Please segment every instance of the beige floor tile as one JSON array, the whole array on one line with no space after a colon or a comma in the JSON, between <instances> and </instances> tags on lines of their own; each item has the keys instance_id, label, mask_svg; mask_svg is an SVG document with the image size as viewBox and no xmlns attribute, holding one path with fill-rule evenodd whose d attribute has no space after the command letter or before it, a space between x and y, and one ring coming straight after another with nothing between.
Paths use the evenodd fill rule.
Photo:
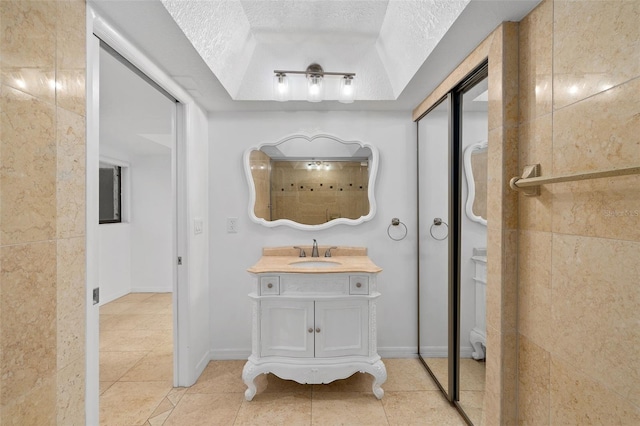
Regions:
<instances>
[{"instance_id":1,"label":"beige floor tile","mask_svg":"<svg viewBox=\"0 0 640 426\"><path fill-rule=\"evenodd\" d=\"M239 409L244 400L243 393L220 393L218 394L187 394L183 396L163 425L166 426L178 426L191 425L195 426L216 425L233 425Z\"/></svg>"},{"instance_id":2,"label":"beige floor tile","mask_svg":"<svg viewBox=\"0 0 640 426\"><path fill-rule=\"evenodd\" d=\"M104 330L100 336L100 351L150 351L158 348L165 347L173 344L173 338L172 334L166 330Z\"/></svg>"},{"instance_id":3,"label":"beige floor tile","mask_svg":"<svg viewBox=\"0 0 640 426\"><path fill-rule=\"evenodd\" d=\"M486 363L482 361L478 361L471 359L460 359L460 390L471 391L484 391L485 387L485 381Z\"/></svg>"},{"instance_id":4,"label":"beige floor tile","mask_svg":"<svg viewBox=\"0 0 640 426\"><path fill-rule=\"evenodd\" d=\"M244 401L241 406L236 418L235 425L310 425L311 421L311 409L312 405L311 394L307 392L298 393L293 391L292 393L265 393L256 395L252 401Z\"/></svg>"},{"instance_id":5,"label":"beige floor tile","mask_svg":"<svg viewBox=\"0 0 640 426\"><path fill-rule=\"evenodd\" d=\"M173 353L166 353L150 352L140 360L119 379L122 381L173 381Z\"/></svg>"},{"instance_id":6,"label":"beige floor tile","mask_svg":"<svg viewBox=\"0 0 640 426\"><path fill-rule=\"evenodd\" d=\"M380 425L388 425L387 419L381 401L377 399L371 393L353 392L314 392L312 403L312 425L365 425L369 426Z\"/></svg>"},{"instance_id":7,"label":"beige floor tile","mask_svg":"<svg viewBox=\"0 0 640 426\"><path fill-rule=\"evenodd\" d=\"M169 399L165 397L156 408L152 414L150 415L150 419L154 418L162 414L173 411L174 405ZM168 413L165 417L165 420L167 416L168 418Z\"/></svg>"},{"instance_id":8,"label":"beige floor tile","mask_svg":"<svg viewBox=\"0 0 640 426\"><path fill-rule=\"evenodd\" d=\"M381 385L384 391L394 391L437 390L437 386L425 369L421 362L416 358L411 359L383 359L387 372L387 381Z\"/></svg>"},{"instance_id":9,"label":"beige floor tile","mask_svg":"<svg viewBox=\"0 0 640 426\"><path fill-rule=\"evenodd\" d=\"M108 388L112 386L115 382L111 381L106 382L102 381L100 381L99 384L99 395L102 395Z\"/></svg>"},{"instance_id":10,"label":"beige floor tile","mask_svg":"<svg viewBox=\"0 0 640 426\"><path fill-rule=\"evenodd\" d=\"M186 392L188 388L184 387L175 388L175 387L168 393L167 397L174 406L179 402Z\"/></svg>"},{"instance_id":11,"label":"beige floor tile","mask_svg":"<svg viewBox=\"0 0 640 426\"><path fill-rule=\"evenodd\" d=\"M173 410L169 410L158 415L156 415L152 417L148 420L149 426L162 426L170 415L172 411Z\"/></svg>"},{"instance_id":12,"label":"beige floor tile","mask_svg":"<svg viewBox=\"0 0 640 426\"><path fill-rule=\"evenodd\" d=\"M149 353L146 351L100 351L100 381L109 382L119 381L118 380Z\"/></svg>"},{"instance_id":13,"label":"beige floor tile","mask_svg":"<svg viewBox=\"0 0 640 426\"><path fill-rule=\"evenodd\" d=\"M100 397L100 425L140 425L144 423L154 411L172 388L170 382L116 382Z\"/></svg>"},{"instance_id":14,"label":"beige floor tile","mask_svg":"<svg viewBox=\"0 0 640 426\"><path fill-rule=\"evenodd\" d=\"M336 380L330 383L326 384L313 385L313 393L332 392L367 392L373 395L372 392L373 376L366 373L360 373L358 372L345 379Z\"/></svg>"},{"instance_id":15,"label":"beige floor tile","mask_svg":"<svg viewBox=\"0 0 640 426\"><path fill-rule=\"evenodd\" d=\"M413 391L411 392L387 392L382 400L382 404L390 425L435 425L442 426L457 425L464 426L465 422L454 407L444 398L440 391Z\"/></svg>"},{"instance_id":16,"label":"beige floor tile","mask_svg":"<svg viewBox=\"0 0 640 426\"><path fill-rule=\"evenodd\" d=\"M268 374L266 375L262 375L256 378L255 382L259 393L263 392L272 393L309 393L310 397L313 385L298 383L292 380L281 379L273 374Z\"/></svg>"},{"instance_id":17,"label":"beige floor tile","mask_svg":"<svg viewBox=\"0 0 640 426\"><path fill-rule=\"evenodd\" d=\"M233 360L231 361L215 361L210 362L196 383L187 390L187 394L196 393L214 393L243 392L246 390L246 386L242 380L242 370L246 361L242 360Z\"/></svg>"},{"instance_id":18,"label":"beige floor tile","mask_svg":"<svg viewBox=\"0 0 640 426\"><path fill-rule=\"evenodd\" d=\"M100 315L105 315L120 314L124 313L129 310L133 306L135 306L135 304L123 302L113 301L99 307L99 311Z\"/></svg>"}]
</instances>

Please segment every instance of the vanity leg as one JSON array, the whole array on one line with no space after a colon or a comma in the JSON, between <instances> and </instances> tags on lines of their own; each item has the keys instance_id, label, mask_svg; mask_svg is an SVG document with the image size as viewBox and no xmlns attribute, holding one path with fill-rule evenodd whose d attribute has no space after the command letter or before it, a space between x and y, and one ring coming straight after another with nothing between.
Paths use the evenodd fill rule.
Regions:
<instances>
[{"instance_id":1,"label":"vanity leg","mask_svg":"<svg viewBox=\"0 0 640 426\"><path fill-rule=\"evenodd\" d=\"M380 360L369 367L367 367L364 372L371 374L374 378L372 387L372 391L377 399L382 399L384 395L384 390L380 387L387 380L387 375L386 368L381 360Z\"/></svg>"},{"instance_id":2,"label":"vanity leg","mask_svg":"<svg viewBox=\"0 0 640 426\"><path fill-rule=\"evenodd\" d=\"M247 387L247 389L245 392L245 399L250 402L256 394L257 390L254 380L260 372L258 368L249 361L245 365L243 369L242 377L243 381Z\"/></svg>"}]
</instances>

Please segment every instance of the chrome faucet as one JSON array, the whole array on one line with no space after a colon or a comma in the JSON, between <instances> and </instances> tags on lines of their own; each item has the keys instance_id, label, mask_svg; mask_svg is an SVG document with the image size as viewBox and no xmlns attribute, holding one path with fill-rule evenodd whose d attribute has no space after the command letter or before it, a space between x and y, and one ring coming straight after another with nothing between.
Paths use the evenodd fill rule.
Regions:
<instances>
[{"instance_id":1,"label":"chrome faucet","mask_svg":"<svg viewBox=\"0 0 640 426\"><path fill-rule=\"evenodd\" d=\"M306 254L303 248L298 246L294 246L293 248L295 249L299 249L300 250L299 253L299 257L306 257Z\"/></svg>"},{"instance_id":2,"label":"chrome faucet","mask_svg":"<svg viewBox=\"0 0 640 426\"><path fill-rule=\"evenodd\" d=\"M313 244L311 257L319 257L319 254L318 247L316 239L313 239Z\"/></svg>"}]
</instances>

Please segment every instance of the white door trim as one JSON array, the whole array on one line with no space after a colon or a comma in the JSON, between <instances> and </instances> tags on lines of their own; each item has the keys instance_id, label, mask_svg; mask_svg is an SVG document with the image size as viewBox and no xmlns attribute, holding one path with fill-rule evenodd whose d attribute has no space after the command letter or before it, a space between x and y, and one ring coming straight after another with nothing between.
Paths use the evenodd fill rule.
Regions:
<instances>
[{"instance_id":1,"label":"white door trim","mask_svg":"<svg viewBox=\"0 0 640 426\"><path fill-rule=\"evenodd\" d=\"M86 320L86 425L99 424L99 316L98 305L92 305L92 289L99 286L98 259L98 176L99 152L99 58L101 39L165 90L178 100L175 120L176 136L175 147L172 151L172 196L175 207L173 225L174 244L173 291L174 386L189 386L195 381L202 366L190 366L189 341L189 284L188 267L177 267L178 255L187 261L189 244L188 223L187 159L186 148L189 131L189 107L196 105L192 97L146 56L103 19L95 9L88 4L86 35L87 60L86 107L87 111L86 174L86 258L87 300Z\"/></svg>"}]
</instances>

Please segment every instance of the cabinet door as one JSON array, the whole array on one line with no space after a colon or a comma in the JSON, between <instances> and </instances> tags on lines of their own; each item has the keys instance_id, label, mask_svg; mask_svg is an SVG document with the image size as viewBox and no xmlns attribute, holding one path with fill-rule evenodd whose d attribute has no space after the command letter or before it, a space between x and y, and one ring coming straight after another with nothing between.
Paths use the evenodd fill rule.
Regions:
<instances>
[{"instance_id":1,"label":"cabinet door","mask_svg":"<svg viewBox=\"0 0 640 426\"><path fill-rule=\"evenodd\" d=\"M270 300L261 301L260 316L261 340L260 346L261 350L261 356L314 357L314 301Z\"/></svg>"},{"instance_id":2,"label":"cabinet door","mask_svg":"<svg viewBox=\"0 0 640 426\"><path fill-rule=\"evenodd\" d=\"M316 301L315 310L315 357L332 357L356 355L368 355L368 346L369 312L367 300L338 300L334 301Z\"/></svg>"}]
</instances>

